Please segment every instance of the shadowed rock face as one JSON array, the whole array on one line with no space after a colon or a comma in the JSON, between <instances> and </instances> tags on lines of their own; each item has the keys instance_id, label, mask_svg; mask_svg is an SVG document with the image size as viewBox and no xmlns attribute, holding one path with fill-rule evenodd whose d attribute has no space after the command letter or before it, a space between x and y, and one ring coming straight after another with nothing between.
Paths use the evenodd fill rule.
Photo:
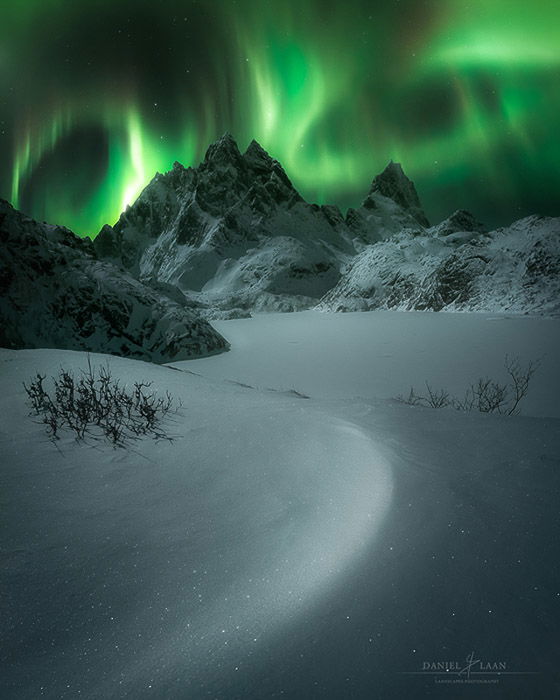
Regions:
<instances>
[{"instance_id":1,"label":"shadowed rock face","mask_svg":"<svg viewBox=\"0 0 560 700\"><path fill-rule=\"evenodd\" d=\"M5 347L18 348L51 347L109 353L157 362L201 356L227 349L227 342L205 321L188 308L186 298L177 296L178 289L168 296L163 289L151 289L109 263L98 260L90 239L81 239L65 228L41 224L15 210L6 202L0 199L0 344Z\"/></svg>"}]
</instances>

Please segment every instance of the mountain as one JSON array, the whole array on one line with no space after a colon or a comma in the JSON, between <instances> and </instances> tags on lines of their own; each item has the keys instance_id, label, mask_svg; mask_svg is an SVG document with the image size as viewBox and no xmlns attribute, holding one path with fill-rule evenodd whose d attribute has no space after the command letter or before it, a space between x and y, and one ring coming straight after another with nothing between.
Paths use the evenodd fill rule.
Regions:
<instances>
[{"instance_id":1,"label":"mountain","mask_svg":"<svg viewBox=\"0 0 560 700\"><path fill-rule=\"evenodd\" d=\"M368 193L361 206L357 209L349 209L346 218L346 223L351 230L370 242L385 239L404 229L410 229L421 231L429 227L429 222L423 210L414 184L405 174L400 164L391 161L380 175L375 177Z\"/></svg>"},{"instance_id":2,"label":"mountain","mask_svg":"<svg viewBox=\"0 0 560 700\"><path fill-rule=\"evenodd\" d=\"M516 222L509 227L486 233L478 222L467 212L459 211L440 224L420 233L407 230L367 247L353 259L337 284L324 297L317 307L325 310L346 311L381 309L509 312L560 315L560 219L532 216Z\"/></svg>"},{"instance_id":3,"label":"mountain","mask_svg":"<svg viewBox=\"0 0 560 700\"><path fill-rule=\"evenodd\" d=\"M345 218L337 207L308 204L298 193L281 166L254 140L242 155L233 138L228 133L209 147L203 162L197 168L185 168L177 162L167 174L157 174L133 205L124 212L114 227L105 226L94 241L99 256L115 262L140 279L154 279L173 284L220 315L242 315L251 310L295 310L312 306L338 282L342 269L363 246L407 225L421 228L426 222L413 185L398 165L392 164L376 179L362 207Z\"/></svg>"},{"instance_id":4,"label":"mountain","mask_svg":"<svg viewBox=\"0 0 560 700\"><path fill-rule=\"evenodd\" d=\"M178 290L164 286L148 287L109 263L99 260L90 239L81 239L65 228L39 223L17 211L6 201L0 199L0 345L9 348L24 348L51 347L109 353L158 362L201 356L227 349L228 344L209 324L188 307L188 302Z\"/></svg>"},{"instance_id":5,"label":"mountain","mask_svg":"<svg viewBox=\"0 0 560 700\"><path fill-rule=\"evenodd\" d=\"M491 233L469 213L459 209L443 222L430 227L415 187L398 163L391 162L373 181L361 205L344 216L336 206L308 204L296 190L280 164L254 140L243 154L232 137L227 133L209 147L200 166L186 168L177 162L167 174L157 174L114 226L105 226L91 244L60 228L35 223L2 203L3 235L8 244L1 253L0 285L8 294L2 302L2 343L30 347L47 343L63 347L87 348L160 360L219 351L227 345L202 319L244 317L255 311L292 311L310 308L341 310L395 309L501 311L554 314L559 313L559 219L527 218Z\"/></svg>"}]
</instances>

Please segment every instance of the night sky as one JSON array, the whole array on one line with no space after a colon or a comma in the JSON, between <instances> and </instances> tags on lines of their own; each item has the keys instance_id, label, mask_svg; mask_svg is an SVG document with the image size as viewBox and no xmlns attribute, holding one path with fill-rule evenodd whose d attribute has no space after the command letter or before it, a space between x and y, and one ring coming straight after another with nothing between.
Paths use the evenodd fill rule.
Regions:
<instances>
[{"instance_id":1,"label":"night sky","mask_svg":"<svg viewBox=\"0 0 560 700\"><path fill-rule=\"evenodd\" d=\"M360 204L373 177L392 159L400 162L416 184L429 217L434 223L458 208L467 208L488 225L503 225L530 213L560 215L560 0L197 0L2 0L0 7L0 195L36 218L66 225L81 234L95 234L104 222L112 223L156 173L170 168L174 160L196 166L210 141L230 130L243 150L254 137L281 162L298 189L310 201L338 203L342 208Z\"/></svg>"}]
</instances>

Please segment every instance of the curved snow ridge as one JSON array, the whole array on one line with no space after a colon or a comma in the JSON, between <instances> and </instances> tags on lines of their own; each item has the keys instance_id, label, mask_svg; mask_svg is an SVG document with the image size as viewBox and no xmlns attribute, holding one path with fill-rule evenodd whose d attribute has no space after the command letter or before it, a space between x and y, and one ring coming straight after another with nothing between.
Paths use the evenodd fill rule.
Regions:
<instances>
[{"instance_id":1,"label":"curved snow ridge","mask_svg":"<svg viewBox=\"0 0 560 700\"><path fill-rule=\"evenodd\" d=\"M122 675L132 694L141 694L148 690L178 698L181 692L220 692L220 679L250 668L253 657L262 653L268 643L304 613L341 589L364 553L371 550L391 501L392 485L391 469L371 439L354 424L306 410L295 415L292 404L286 414L262 415L262 421L272 421L260 435L270 451L268 459L249 449L239 474L242 482L237 494L232 492L228 512L213 510L210 520L221 518L226 529L227 549L209 555L203 572L194 572L200 597L195 609L188 609L184 618L178 616L160 641L122 669ZM220 491L220 476L216 473L215 489Z\"/></svg>"},{"instance_id":2,"label":"curved snow ridge","mask_svg":"<svg viewBox=\"0 0 560 700\"><path fill-rule=\"evenodd\" d=\"M0 408L6 418L0 441L3 456L0 485L4 498L1 546L12 564L5 572L8 595L2 641L18 664L7 664L3 682L12 697L155 697L180 698L219 694L220 682L247 668L268 643L338 591L372 547L391 501L392 481L390 465L366 433L299 398L256 391L151 364L109 356L92 356L93 365L106 363L123 384L151 380L157 393L168 390L185 406L170 426L174 442L140 441L129 450L116 450L106 444L78 445L70 434L54 446L46 439L43 426L29 422L20 384L38 371L51 377L61 365L78 373L87 361L85 353L50 350L2 351L5 368Z\"/></svg>"}]
</instances>

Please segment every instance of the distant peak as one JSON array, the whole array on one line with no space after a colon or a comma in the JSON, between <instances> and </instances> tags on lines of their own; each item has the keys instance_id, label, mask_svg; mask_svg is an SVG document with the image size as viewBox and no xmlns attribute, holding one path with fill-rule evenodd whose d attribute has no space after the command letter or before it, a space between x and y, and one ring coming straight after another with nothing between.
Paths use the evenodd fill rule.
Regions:
<instances>
[{"instance_id":1,"label":"distant peak","mask_svg":"<svg viewBox=\"0 0 560 700\"><path fill-rule=\"evenodd\" d=\"M216 140L217 143L221 142L233 144L233 145L237 146L236 142L231 132L227 131L220 137L220 138Z\"/></svg>"},{"instance_id":2,"label":"distant peak","mask_svg":"<svg viewBox=\"0 0 560 700\"><path fill-rule=\"evenodd\" d=\"M434 227L434 231L441 235L446 235L459 232L475 232L480 233L485 231L484 225L480 222L469 212L465 210L458 210L438 225Z\"/></svg>"},{"instance_id":3,"label":"distant peak","mask_svg":"<svg viewBox=\"0 0 560 700\"><path fill-rule=\"evenodd\" d=\"M396 179L405 183L413 183L406 175L400 162L396 162L391 159L382 172L374 178L374 183L376 182L381 183L388 180L390 181Z\"/></svg>"},{"instance_id":4,"label":"distant peak","mask_svg":"<svg viewBox=\"0 0 560 700\"><path fill-rule=\"evenodd\" d=\"M429 226L429 223L422 209L416 189L413 182L406 176L400 163L395 162L391 160L382 172L374 178L370 190L368 197L375 193L378 193L392 200L406 210L410 212L419 223L424 226Z\"/></svg>"}]
</instances>

